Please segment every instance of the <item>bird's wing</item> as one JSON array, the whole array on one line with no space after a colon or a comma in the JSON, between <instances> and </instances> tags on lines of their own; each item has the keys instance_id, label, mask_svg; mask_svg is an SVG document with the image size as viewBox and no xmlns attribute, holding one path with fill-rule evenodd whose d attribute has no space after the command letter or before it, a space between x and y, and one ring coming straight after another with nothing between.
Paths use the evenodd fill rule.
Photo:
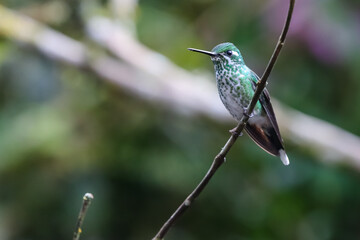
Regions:
<instances>
[{"instance_id":1,"label":"bird's wing","mask_svg":"<svg viewBox=\"0 0 360 240\"><path fill-rule=\"evenodd\" d=\"M259 99L259 100L267 115L276 133L276 134L282 144L282 140L277 122L273 108L270 100L270 96L268 91L265 87ZM252 85L254 92L257 84L260 79L256 73L252 71L251 71L253 76L252 79Z\"/></svg>"}]
</instances>

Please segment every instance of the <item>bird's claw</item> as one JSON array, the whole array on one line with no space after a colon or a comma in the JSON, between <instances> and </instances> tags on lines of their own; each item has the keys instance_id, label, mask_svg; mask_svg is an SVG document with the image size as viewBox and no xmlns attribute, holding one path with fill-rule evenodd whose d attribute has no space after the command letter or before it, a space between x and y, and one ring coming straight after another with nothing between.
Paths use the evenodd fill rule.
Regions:
<instances>
[{"instance_id":1,"label":"bird's claw","mask_svg":"<svg viewBox=\"0 0 360 240\"><path fill-rule=\"evenodd\" d=\"M249 115L248 113L247 115L248 108L247 107L243 107L243 114L249 118L253 117L254 116L253 112Z\"/></svg>"},{"instance_id":2,"label":"bird's claw","mask_svg":"<svg viewBox=\"0 0 360 240\"><path fill-rule=\"evenodd\" d=\"M229 131L232 135L236 134L236 127L230 130ZM239 136L242 136L244 134L241 132L240 131Z\"/></svg>"},{"instance_id":3,"label":"bird's claw","mask_svg":"<svg viewBox=\"0 0 360 240\"><path fill-rule=\"evenodd\" d=\"M255 83L255 85L257 88L260 83L260 81L259 81ZM268 83L268 82L266 82L265 84L267 87Z\"/></svg>"}]
</instances>

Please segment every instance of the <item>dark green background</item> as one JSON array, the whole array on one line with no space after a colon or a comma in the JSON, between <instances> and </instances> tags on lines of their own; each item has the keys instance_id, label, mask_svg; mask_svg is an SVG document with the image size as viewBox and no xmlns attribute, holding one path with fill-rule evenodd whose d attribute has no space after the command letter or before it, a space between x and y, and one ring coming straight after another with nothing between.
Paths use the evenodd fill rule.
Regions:
<instances>
[{"instance_id":1,"label":"dark green background","mask_svg":"<svg viewBox=\"0 0 360 240\"><path fill-rule=\"evenodd\" d=\"M82 239L151 239L163 223L200 180L229 136L228 130L234 125L223 125L205 117L185 117L156 104L136 97L103 81L90 73L55 62L31 48L0 35L0 239L70 239L84 192L92 192L95 197L85 221ZM318 161L310 151L289 141L286 145L291 162L289 167L282 166L279 160L264 153L247 137L241 137L232 149L225 164L193 206L170 231L166 239L209 239L242 240L295 239L304 240L359 239L360 177L357 171L344 165L333 165ZM360 3L354 0L326 0L320 1L298 0L289 36L270 80L269 88L273 97L296 109L334 124L360 136L360 66ZM195 0L173 1L147 0L140 1L135 16L136 32L140 41L150 48L163 54L180 66L189 70L203 69L212 73L212 64L208 58L187 52L186 47L209 49L221 42L231 41L240 48L247 64L259 74L263 71L279 35L288 4L286 0L262 1L243 0L235 1ZM91 3L101 15L110 16L108 1L60 1L65 10L60 20L47 23L50 27L97 48L85 34L83 12ZM29 13L29 9L40 8L49 1L5 0L0 3L16 11ZM41 15L33 14L41 21Z\"/></svg>"}]
</instances>

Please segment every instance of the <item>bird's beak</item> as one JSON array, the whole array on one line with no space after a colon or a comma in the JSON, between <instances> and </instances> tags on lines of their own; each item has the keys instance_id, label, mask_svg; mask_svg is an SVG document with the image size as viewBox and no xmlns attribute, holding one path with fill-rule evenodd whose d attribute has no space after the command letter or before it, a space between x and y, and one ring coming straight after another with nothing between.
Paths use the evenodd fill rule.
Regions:
<instances>
[{"instance_id":1,"label":"bird's beak","mask_svg":"<svg viewBox=\"0 0 360 240\"><path fill-rule=\"evenodd\" d=\"M214 57L218 55L219 54L210 51L200 50L201 49L188 48L188 50L201 53L208 55L212 57Z\"/></svg>"}]
</instances>

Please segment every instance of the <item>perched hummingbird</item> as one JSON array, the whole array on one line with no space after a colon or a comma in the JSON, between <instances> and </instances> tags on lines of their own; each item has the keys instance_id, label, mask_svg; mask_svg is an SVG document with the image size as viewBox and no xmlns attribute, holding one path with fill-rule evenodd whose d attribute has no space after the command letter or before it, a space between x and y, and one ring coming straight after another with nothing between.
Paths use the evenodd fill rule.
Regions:
<instances>
[{"instance_id":1,"label":"perched hummingbird","mask_svg":"<svg viewBox=\"0 0 360 240\"><path fill-rule=\"evenodd\" d=\"M210 56L214 66L216 77L217 86L220 98L223 103L232 116L238 121L240 121L248 106L252 99L259 77L249 68L245 64L242 56L239 50L231 43L221 43L213 48L212 51L208 51L190 48L188 50L205 54ZM245 128L246 132L254 141L258 145L271 155L279 156L284 165L289 165L289 160L285 151L274 112L270 100L269 93L265 87L262 93L258 102L257 102Z\"/></svg>"}]
</instances>

